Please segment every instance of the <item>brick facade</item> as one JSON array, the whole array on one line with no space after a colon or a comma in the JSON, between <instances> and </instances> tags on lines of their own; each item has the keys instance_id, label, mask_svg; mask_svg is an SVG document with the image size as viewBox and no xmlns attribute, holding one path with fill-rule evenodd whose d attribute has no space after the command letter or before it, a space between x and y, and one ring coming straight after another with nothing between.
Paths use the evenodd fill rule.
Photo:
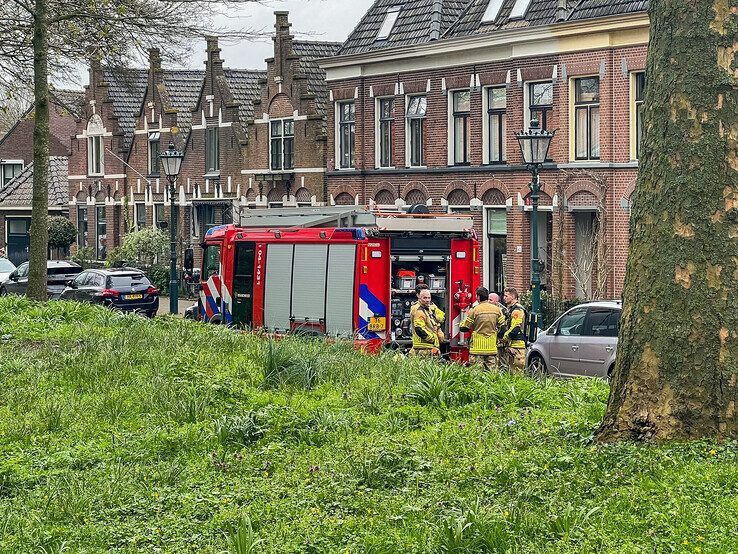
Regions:
<instances>
[{"instance_id":1,"label":"brick facade","mask_svg":"<svg viewBox=\"0 0 738 554\"><path fill-rule=\"evenodd\" d=\"M526 291L530 280L530 213L527 201L530 174L525 167L513 132L526 127L526 88L530 82L553 81L553 114L546 127L557 130L549 154L552 162L543 166L540 177L543 187L540 218L544 236L540 246L540 257L544 262L544 284L558 296L574 296L579 292L570 267L582 245L577 243L577 228L584 229L598 212L605 227L604 263L598 266L608 272L603 296L618 297L622 291L628 242L629 201L637 174L637 161L631 158L631 83L634 73L645 69L646 43L636 42L619 47L563 50L527 56L506 56L496 61L477 60L474 64L450 64L447 57L436 55L433 67L397 72L413 54L402 49L337 58L324 65L335 109L328 110L328 188L335 204L351 199L360 204L416 204L421 198L434 212L459 211L472 213L483 249L482 266L484 283L494 290L502 286L491 277L493 236L489 236L484 228L495 209L506 213L505 284ZM573 79L586 76L599 76L599 116L600 160L575 161L570 136ZM488 86L506 87L506 164L484 165L484 126L487 120L483 97ZM452 91L470 90L469 128L470 152L468 165L454 165L449 153ZM406 105L413 94L427 95L427 113L423 122L425 167L411 167L406 155ZM336 162L337 107L341 101L355 101L355 167L341 170ZM378 97L393 98L392 169L377 169L375 142L377 119L375 112ZM472 54L481 47L469 38L464 45ZM367 76L342 78L353 71ZM587 44L588 36L581 36L581 44ZM417 64L431 66L426 58ZM597 281L593 270L592 285ZM440 49L444 40L434 45Z\"/></svg>"}]
</instances>

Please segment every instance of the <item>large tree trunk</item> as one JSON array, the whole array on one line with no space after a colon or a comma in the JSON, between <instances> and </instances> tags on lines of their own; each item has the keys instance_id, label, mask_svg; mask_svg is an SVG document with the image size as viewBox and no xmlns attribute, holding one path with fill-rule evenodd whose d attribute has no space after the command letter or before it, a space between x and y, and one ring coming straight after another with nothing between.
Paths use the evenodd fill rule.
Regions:
<instances>
[{"instance_id":1,"label":"large tree trunk","mask_svg":"<svg viewBox=\"0 0 738 554\"><path fill-rule=\"evenodd\" d=\"M37 300L47 300L47 272L48 222L49 140L49 97L48 74L48 11L47 0L36 0L33 40L34 58L34 90L35 96L34 113L35 117L33 159L34 170L33 177L32 218L30 233L29 272L27 296Z\"/></svg>"},{"instance_id":2,"label":"large tree trunk","mask_svg":"<svg viewBox=\"0 0 738 554\"><path fill-rule=\"evenodd\" d=\"M726 0L651 0L651 40L648 52L645 139L632 215L632 236L624 293L624 306L615 372L605 418L598 435L600 440L738 437L735 407L738 378L738 296L735 287L738 276L738 123L738 19Z\"/></svg>"}]
</instances>

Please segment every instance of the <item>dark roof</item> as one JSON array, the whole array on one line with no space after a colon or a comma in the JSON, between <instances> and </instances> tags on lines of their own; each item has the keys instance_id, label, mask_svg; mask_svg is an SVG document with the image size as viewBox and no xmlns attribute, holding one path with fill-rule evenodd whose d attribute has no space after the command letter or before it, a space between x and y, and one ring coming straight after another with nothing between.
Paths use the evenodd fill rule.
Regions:
<instances>
[{"instance_id":1,"label":"dark roof","mask_svg":"<svg viewBox=\"0 0 738 554\"><path fill-rule=\"evenodd\" d=\"M26 207L30 209L32 204L33 174L33 163L31 163L18 175L7 184L0 192L0 210L5 207ZM49 200L48 201L49 207L68 207L68 166L66 157L57 156L49 158L50 179L48 185Z\"/></svg>"},{"instance_id":2,"label":"dark roof","mask_svg":"<svg viewBox=\"0 0 738 554\"><path fill-rule=\"evenodd\" d=\"M472 0L458 20L446 33L445 37L452 37L475 34L484 34L494 30L547 25L562 21L586 19L631 13L647 10L648 0L569 0L567 9L562 20L557 19L558 0L531 0L522 18L509 18L516 0L503 0L503 4L495 21L483 22L482 18L491 0Z\"/></svg>"},{"instance_id":3,"label":"dark roof","mask_svg":"<svg viewBox=\"0 0 738 554\"><path fill-rule=\"evenodd\" d=\"M342 55L376 50L384 48L422 43L431 41L434 27L442 35L457 19L464 10L473 0L376 0L342 46L338 54ZM387 39L376 40L388 10L393 7L400 7L397 19Z\"/></svg>"},{"instance_id":4,"label":"dark roof","mask_svg":"<svg viewBox=\"0 0 738 554\"><path fill-rule=\"evenodd\" d=\"M301 72L307 77L307 89L309 94L315 95L316 109L318 114L325 115L325 107L329 101L329 93L325 71L319 67L317 60L334 56L341 47L341 43L325 42L299 41L293 41L292 46L292 53L300 57L300 64Z\"/></svg>"},{"instance_id":5,"label":"dark roof","mask_svg":"<svg viewBox=\"0 0 738 554\"><path fill-rule=\"evenodd\" d=\"M236 69L225 68L223 72L234 101L239 104L239 118L242 125L245 125L247 121L252 120L254 112L253 107L253 102L260 97L260 86L259 81L266 78L266 71L258 70Z\"/></svg>"},{"instance_id":6,"label":"dark roof","mask_svg":"<svg viewBox=\"0 0 738 554\"><path fill-rule=\"evenodd\" d=\"M605 17L615 15L623 15L628 13L643 12L648 11L648 0L581 0L574 9L568 20L576 20L592 18Z\"/></svg>"},{"instance_id":7,"label":"dark roof","mask_svg":"<svg viewBox=\"0 0 738 554\"><path fill-rule=\"evenodd\" d=\"M166 108L177 110L177 123L181 133L186 136L192 125L192 110L196 108L203 85L205 72L201 70L164 70L162 76L164 86L163 99Z\"/></svg>"},{"instance_id":8,"label":"dark roof","mask_svg":"<svg viewBox=\"0 0 738 554\"><path fill-rule=\"evenodd\" d=\"M50 91L53 103L63 109L76 118L81 117L85 104L85 94L84 90L75 90L59 89Z\"/></svg>"},{"instance_id":9,"label":"dark roof","mask_svg":"<svg viewBox=\"0 0 738 554\"><path fill-rule=\"evenodd\" d=\"M135 125L135 117L139 114L145 96L148 83L148 69L121 69L103 68L103 80L108 86L108 98L112 103L113 115L117 117L120 130L124 133L123 144L123 149L128 150L132 142Z\"/></svg>"}]
</instances>

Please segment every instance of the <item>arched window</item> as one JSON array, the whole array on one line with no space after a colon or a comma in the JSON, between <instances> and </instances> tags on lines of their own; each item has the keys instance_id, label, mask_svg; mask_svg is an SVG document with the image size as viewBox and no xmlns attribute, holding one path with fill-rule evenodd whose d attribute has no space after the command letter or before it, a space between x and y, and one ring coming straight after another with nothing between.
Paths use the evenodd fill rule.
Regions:
<instances>
[{"instance_id":1,"label":"arched window","mask_svg":"<svg viewBox=\"0 0 738 554\"><path fill-rule=\"evenodd\" d=\"M470 202L470 198L467 192L462 189L458 188L451 191L448 196L447 201L450 206L467 206Z\"/></svg>"},{"instance_id":2,"label":"arched window","mask_svg":"<svg viewBox=\"0 0 738 554\"><path fill-rule=\"evenodd\" d=\"M351 195L345 192L343 192L338 194L335 198L335 205L355 205L354 199Z\"/></svg>"},{"instance_id":3,"label":"arched window","mask_svg":"<svg viewBox=\"0 0 738 554\"><path fill-rule=\"evenodd\" d=\"M489 206L503 206L507 203L504 194L498 189L493 189L486 191L482 197L482 204Z\"/></svg>"},{"instance_id":4,"label":"arched window","mask_svg":"<svg viewBox=\"0 0 738 554\"><path fill-rule=\"evenodd\" d=\"M389 205L394 204L395 200L394 196L389 190L383 189L378 192L375 196L375 200L376 204L383 205Z\"/></svg>"},{"instance_id":5,"label":"arched window","mask_svg":"<svg viewBox=\"0 0 738 554\"><path fill-rule=\"evenodd\" d=\"M106 132L101 118L98 114L94 114L89 120L86 131L88 148L88 175L92 175L99 176L104 174L104 147L103 136Z\"/></svg>"},{"instance_id":6,"label":"arched window","mask_svg":"<svg viewBox=\"0 0 738 554\"><path fill-rule=\"evenodd\" d=\"M424 193L418 189L411 189L406 195L405 199L405 203L408 205L422 204L426 204L426 199Z\"/></svg>"},{"instance_id":7,"label":"arched window","mask_svg":"<svg viewBox=\"0 0 738 554\"><path fill-rule=\"evenodd\" d=\"M298 206L310 206L312 203L312 195L310 191L306 187L302 187L297 190L295 194L296 200Z\"/></svg>"}]
</instances>

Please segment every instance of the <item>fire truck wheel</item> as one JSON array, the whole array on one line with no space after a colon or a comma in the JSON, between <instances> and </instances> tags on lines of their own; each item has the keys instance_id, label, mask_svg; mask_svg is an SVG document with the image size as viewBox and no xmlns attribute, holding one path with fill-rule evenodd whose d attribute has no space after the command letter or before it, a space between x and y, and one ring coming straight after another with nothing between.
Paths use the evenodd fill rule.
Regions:
<instances>
[{"instance_id":1,"label":"fire truck wheel","mask_svg":"<svg viewBox=\"0 0 738 554\"><path fill-rule=\"evenodd\" d=\"M210 323L213 324L219 325L223 323L222 316L220 315L215 315L210 319Z\"/></svg>"}]
</instances>

